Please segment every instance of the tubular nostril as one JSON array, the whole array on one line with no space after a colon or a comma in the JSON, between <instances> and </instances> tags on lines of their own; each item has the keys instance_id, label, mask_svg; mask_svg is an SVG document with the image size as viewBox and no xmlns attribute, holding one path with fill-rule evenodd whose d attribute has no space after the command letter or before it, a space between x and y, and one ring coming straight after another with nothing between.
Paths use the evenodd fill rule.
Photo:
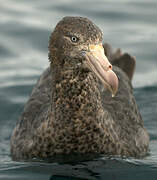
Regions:
<instances>
[{"instance_id":1,"label":"tubular nostril","mask_svg":"<svg viewBox=\"0 0 157 180\"><path fill-rule=\"evenodd\" d=\"M112 65L110 64L108 68L110 70L112 70Z\"/></svg>"}]
</instances>

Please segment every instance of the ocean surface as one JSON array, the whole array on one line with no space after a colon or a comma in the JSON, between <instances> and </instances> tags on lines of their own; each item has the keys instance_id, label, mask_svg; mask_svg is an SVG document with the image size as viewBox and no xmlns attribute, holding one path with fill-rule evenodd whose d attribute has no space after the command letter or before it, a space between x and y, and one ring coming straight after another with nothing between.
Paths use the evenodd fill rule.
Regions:
<instances>
[{"instance_id":1,"label":"ocean surface","mask_svg":"<svg viewBox=\"0 0 157 180\"><path fill-rule=\"evenodd\" d=\"M155 0L99 0L81 0L77 1L73 0L60 0L56 1L42 0L36 0L32 1L24 0L0 0L0 180L42 180L40 179L49 180L58 179L62 180L67 179L97 179L128 180L136 179L147 180L157 180L157 1ZM9 142L12 131L23 109L24 105L28 98L34 85L42 72L49 65L48 58L48 40L51 32L54 28L57 22L64 16L77 16L85 16L89 18L101 28L104 34L104 41L110 43L114 49L121 48L123 52L127 52L136 57L137 63L136 70L133 81L134 93L147 129L150 135L150 155L142 159L125 159L113 157L103 157L87 162L63 164L43 162L15 162L11 160L10 153L10 147Z\"/></svg>"}]
</instances>

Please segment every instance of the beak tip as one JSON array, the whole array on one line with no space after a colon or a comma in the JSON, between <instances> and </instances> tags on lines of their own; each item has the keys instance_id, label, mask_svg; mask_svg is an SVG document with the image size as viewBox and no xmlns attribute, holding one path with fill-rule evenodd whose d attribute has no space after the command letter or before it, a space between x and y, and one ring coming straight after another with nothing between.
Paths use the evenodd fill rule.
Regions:
<instances>
[{"instance_id":1,"label":"beak tip","mask_svg":"<svg viewBox=\"0 0 157 180\"><path fill-rule=\"evenodd\" d=\"M117 89L114 91L112 91L112 98L116 96L118 90Z\"/></svg>"},{"instance_id":2,"label":"beak tip","mask_svg":"<svg viewBox=\"0 0 157 180\"><path fill-rule=\"evenodd\" d=\"M112 98L115 97L117 93L117 89L114 89L110 88L108 89L111 93Z\"/></svg>"},{"instance_id":3,"label":"beak tip","mask_svg":"<svg viewBox=\"0 0 157 180\"><path fill-rule=\"evenodd\" d=\"M117 93L118 89L118 83L119 85L118 81L118 78L116 74L111 70L109 73L110 75L109 74L110 77L108 83L110 88L109 89L112 95L112 97L115 97Z\"/></svg>"}]
</instances>

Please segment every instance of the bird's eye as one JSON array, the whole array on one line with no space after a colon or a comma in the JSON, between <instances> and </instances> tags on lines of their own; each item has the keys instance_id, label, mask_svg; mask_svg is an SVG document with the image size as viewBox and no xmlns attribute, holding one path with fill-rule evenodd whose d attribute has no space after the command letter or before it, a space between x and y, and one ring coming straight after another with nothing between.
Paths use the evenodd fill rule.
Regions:
<instances>
[{"instance_id":1,"label":"bird's eye","mask_svg":"<svg viewBox=\"0 0 157 180\"><path fill-rule=\"evenodd\" d=\"M78 42L78 38L76 36L72 36L71 39L71 41L75 43Z\"/></svg>"}]
</instances>

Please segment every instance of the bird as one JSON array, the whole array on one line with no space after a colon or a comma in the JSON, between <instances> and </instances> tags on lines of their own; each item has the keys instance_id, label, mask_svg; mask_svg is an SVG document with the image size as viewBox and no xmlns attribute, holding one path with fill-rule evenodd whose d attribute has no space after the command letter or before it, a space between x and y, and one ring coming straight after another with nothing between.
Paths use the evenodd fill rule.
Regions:
<instances>
[{"instance_id":1,"label":"bird","mask_svg":"<svg viewBox=\"0 0 157 180\"><path fill-rule=\"evenodd\" d=\"M102 43L103 39L103 34L99 27L86 17L72 16L65 16L57 24L50 36L48 49L49 51L48 56L50 64L40 77L32 91L29 99L25 105L22 113L13 131L10 142L11 150L11 156L13 160L26 160L36 158L42 159L60 155L80 154L84 155L90 153L109 155L114 155L139 158L146 156L149 150L149 136L143 121L133 93L133 89L131 81L133 76L136 62L134 57L126 53L123 54L119 48L116 53L112 53L110 45Z\"/></svg>"}]
</instances>

